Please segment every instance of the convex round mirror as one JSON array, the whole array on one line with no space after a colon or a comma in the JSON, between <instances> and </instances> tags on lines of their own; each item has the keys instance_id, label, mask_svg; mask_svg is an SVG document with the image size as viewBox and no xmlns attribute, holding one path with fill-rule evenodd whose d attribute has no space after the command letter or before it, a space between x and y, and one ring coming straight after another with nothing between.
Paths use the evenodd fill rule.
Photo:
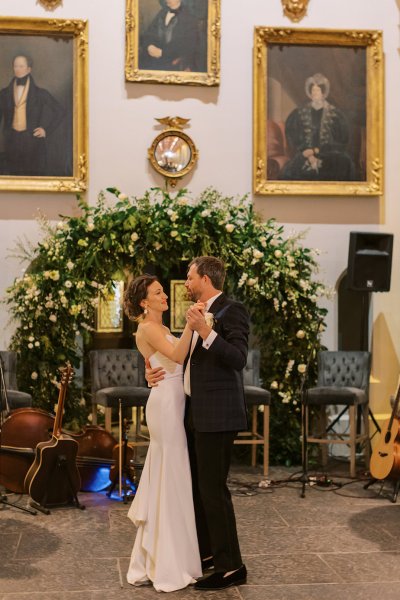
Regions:
<instances>
[{"instance_id":1,"label":"convex round mirror","mask_svg":"<svg viewBox=\"0 0 400 600\"><path fill-rule=\"evenodd\" d=\"M173 187L176 185L177 179L182 177L192 170L198 158L198 152L191 138L178 127L182 125L182 121L187 122L188 120L177 117L172 119L168 117L164 119L157 119L158 121L168 125L172 123L176 126L169 126L156 137L148 151L151 165L158 173L165 177L167 182Z\"/></svg>"}]
</instances>

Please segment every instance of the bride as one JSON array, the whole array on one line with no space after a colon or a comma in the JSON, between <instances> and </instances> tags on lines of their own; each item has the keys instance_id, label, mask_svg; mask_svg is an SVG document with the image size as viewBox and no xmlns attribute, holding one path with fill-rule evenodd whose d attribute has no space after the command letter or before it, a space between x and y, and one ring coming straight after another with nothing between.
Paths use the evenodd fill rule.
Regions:
<instances>
[{"instance_id":1,"label":"bride","mask_svg":"<svg viewBox=\"0 0 400 600\"><path fill-rule=\"evenodd\" d=\"M150 443L139 486L128 515L138 529L127 575L128 583L135 585L151 583L157 591L169 592L186 587L202 575L202 571L197 538L193 504L190 466L184 425L185 395L183 387L183 364L191 343L192 331L187 323L180 339L174 337L162 322L162 315L168 308L167 297L156 276L142 275L130 282L124 297L124 308L128 317L139 321L136 337L136 344L143 357L149 360L152 368L162 366L166 373L165 378L151 391L146 408L146 419L150 434Z\"/></svg>"}]
</instances>

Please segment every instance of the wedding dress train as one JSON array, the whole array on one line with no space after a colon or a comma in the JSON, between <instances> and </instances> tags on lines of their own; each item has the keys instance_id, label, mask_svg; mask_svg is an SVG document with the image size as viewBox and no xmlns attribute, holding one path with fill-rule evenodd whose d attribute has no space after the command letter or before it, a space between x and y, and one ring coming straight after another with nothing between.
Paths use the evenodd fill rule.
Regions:
<instances>
[{"instance_id":1,"label":"wedding dress train","mask_svg":"<svg viewBox=\"0 0 400 600\"><path fill-rule=\"evenodd\" d=\"M184 424L185 396L183 388L183 368L156 351L150 358L151 367L162 366L166 372L164 380L151 390L146 409L146 419L150 434L150 443L139 486L128 515L138 529L132 553L127 579L130 584L139 585L151 581L156 590L167 592L181 589L194 582L202 573L197 539L192 494L191 475ZM167 338L172 344L176 338L168 334Z\"/></svg>"}]
</instances>

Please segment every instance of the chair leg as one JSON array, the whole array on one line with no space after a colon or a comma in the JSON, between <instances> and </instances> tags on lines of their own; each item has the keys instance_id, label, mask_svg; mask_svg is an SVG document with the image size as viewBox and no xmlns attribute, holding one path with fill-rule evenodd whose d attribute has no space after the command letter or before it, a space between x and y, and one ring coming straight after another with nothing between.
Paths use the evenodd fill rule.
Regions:
<instances>
[{"instance_id":1,"label":"chair leg","mask_svg":"<svg viewBox=\"0 0 400 600\"><path fill-rule=\"evenodd\" d=\"M92 404L92 425L96 426L97 424L97 404L93 403Z\"/></svg>"},{"instance_id":2,"label":"chair leg","mask_svg":"<svg viewBox=\"0 0 400 600\"><path fill-rule=\"evenodd\" d=\"M364 448L364 458L367 469L369 469L370 457L371 449L370 445L369 428L369 414L368 403L362 407L362 412L364 428L364 433L366 437Z\"/></svg>"},{"instance_id":3,"label":"chair leg","mask_svg":"<svg viewBox=\"0 0 400 600\"><path fill-rule=\"evenodd\" d=\"M257 412L258 408L257 406L253 406L252 411L252 427L251 432L254 437L257 432ZM256 454L257 446L256 444L252 444L251 455L251 463L252 467L256 467Z\"/></svg>"},{"instance_id":4,"label":"chair leg","mask_svg":"<svg viewBox=\"0 0 400 600\"><path fill-rule=\"evenodd\" d=\"M264 419L263 428L264 426L263 434L264 438L263 455L263 472L264 476L268 476L269 464L269 428L270 408L267 404L264 407Z\"/></svg>"},{"instance_id":5,"label":"chair leg","mask_svg":"<svg viewBox=\"0 0 400 600\"><path fill-rule=\"evenodd\" d=\"M105 410L105 429L110 432L111 432L112 425L111 427L112 416L112 408L110 407L106 407Z\"/></svg>"},{"instance_id":6,"label":"chair leg","mask_svg":"<svg viewBox=\"0 0 400 600\"><path fill-rule=\"evenodd\" d=\"M349 426L350 442L349 440L350 448L350 476L355 478L356 470L356 406L349 406Z\"/></svg>"},{"instance_id":7,"label":"chair leg","mask_svg":"<svg viewBox=\"0 0 400 600\"><path fill-rule=\"evenodd\" d=\"M327 428L327 420L326 407L322 405L319 417L320 429L319 435L322 437L326 437L325 433ZM320 444L321 457L322 461L322 465L325 466L328 464L328 444Z\"/></svg>"}]
</instances>

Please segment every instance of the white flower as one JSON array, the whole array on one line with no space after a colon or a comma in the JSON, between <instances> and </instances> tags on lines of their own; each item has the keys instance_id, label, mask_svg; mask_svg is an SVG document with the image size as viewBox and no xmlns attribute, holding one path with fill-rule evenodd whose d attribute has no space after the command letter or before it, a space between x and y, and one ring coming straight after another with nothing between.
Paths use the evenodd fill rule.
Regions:
<instances>
[{"instance_id":1,"label":"white flower","mask_svg":"<svg viewBox=\"0 0 400 600\"><path fill-rule=\"evenodd\" d=\"M86 407L86 402L84 398L81 398L79 402L79 405L84 407L85 405Z\"/></svg>"},{"instance_id":2,"label":"white flower","mask_svg":"<svg viewBox=\"0 0 400 600\"><path fill-rule=\"evenodd\" d=\"M189 202L187 198L180 198L177 200L177 204L181 206L186 206L188 203Z\"/></svg>"},{"instance_id":3,"label":"white flower","mask_svg":"<svg viewBox=\"0 0 400 600\"><path fill-rule=\"evenodd\" d=\"M74 263L72 261L68 261L66 266L67 266L68 269L71 270L74 268Z\"/></svg>"},{"instance_id":4,"label":"white flower","mask_svg":"<svg viewBox=\"0 0 400 600\"><path fill-rule=\"evenodd\" d=\"M254 249L253 252L253 256L255 259L259 259L263 257L264 255L265 254L257 249Z\"/></svg>"},{"instance_id":5,"label":"white flower","mask_svg":"<svg viewBox=\"0 0 400 600\"><path fill-rule=\"evenodd\" d=\"M170 234L172 238L173 237L174 238L178 236L178 231L176 230L172 230Z\"/></svg>"},{"instance_id":6,"label":"white flower","mask_svg":"<svg viewBox=\"0 0 400 600\"><path fill-rule=\"evenodd\" d=\"M298 372L302 374L305 373L306 369L306 365L302 363L297 366L297 368Z\"/></svg>"},{"instance_id":7,"label":"white flower","mask_svg":"<svg viewBox=\"0 0 400 600\"><path fill-rule=\"evenodd\" d=\"M139 235L135 232L133 232L130 237L133 242L137 241L139 239Z\"/></svg>"},{"instance_id":8,"label":"white flower","mask_svg":"<svg viewBox=\"0 0 400 600\"><path fill-rule=\"evenodd\" d=\"M206 312L204 316L206 324L210 327L212 328L214 324L214 317L213 313L209 312Z\"/></svg>"},{"instance_id":9,"label":"white flower","mask_svg":"<svg viewBox=\"0 0 400 600\"><path fill-rule=\"evenodd\" d=\"M280 258L282 255L282 251L278 249L276 251L275 249L274 255L276 258Z\"/></svg>"},{"instance_id":10,"label":"white flower","mask_svg":"<svg viewBox=\"0 0 400 600\"><path fill-rule=\"evenodd\" d=\"M178 214L174 212L170 217L170 219L173 223L174 222L178 219Z\"/></svg>"},{"instance_id":11,"label":"white flower","mask_svg":"<svg viewBox=\"0 0 400 600\"><path fill-rule=\"evenodd\" d=\"M57 316L55 314L51 314L49 317L49 320L55 323L57 320Z\"/></svg>"},{"instance_id":12,"label":"white flower","mask_svg":"<svg viewBox=\"0 0 400 600\"><path fill-rule=\"evenodd\" d=\"M61 296L60 300L62 305L64 306L68 305L68 300L65 296Z\"/></svg>"},{"instance_id":13,"label":"white flower","mask_svg":"<svg viewBox=\"0 0 400 600\"><path fill-rule=\"evenodd\" d=\"M124 193L119 193L118 195L118 199L121 201L123 201L128 199L128 196Z\"/></svg>"},{"instance_id":14,"label":"white flower","mask_svg":"<svg viewBox=\"0 0 400 600\"><path fill-rule=\"evenodd\" d=\"M235 225L231 223L227 223L225 226L226 231L229 233L233 232L234 228L235 230Z\"/></svg>"},{"instance_id":15,"label":"white flower","mask_svg":"<svg viewBox=\"0 0 400 600\"><path fill-rule=\"evenodd\" d=\"M277 270L273 272L273 278L277 279L277 277L278 279L280 275L280 271L277 271Z\"/></svg>"},{"instance_id":16,"label":"white flower","mask_svg":"<svg viewBox=\"0 0 400 600\"><path fill-rule=\"evenodd\" d=\"M257 282L257 278L248 278L246 282L247 285L251 287L255 285Z\"/></svg>"},{"instance_id":17,"label":"white flower","mask_svg":"<svg viewBox=\"0 0 400 600\"><path fill-rule=\"evenodd\" d=\"M209 216L211 213L212 212L208 209L204 209L201 213L201 217L205 218Z\"/></svg>"},{"instance_id":18,"label":"white flower","mask_svg":"<svg viewBox=\"0 0 400 600\"><path fill-rule=\"evenodd\" d=\"M270 240L270 245L274 247L278 245L280 243L277 240L273 239Z\"/></svg>"},{"instance_id":19,"label":"white flower","mask_svg":"<svg viewBox=\"0 0 400 600\"><path fill-rule=\"evenodd\" d=\"M92 280L94 281L91 281L90 285L95 288L98 288L99 286L99 285L96 281Z\"/></svg>"},{"instance_id":20,"label":"white flower","mask_svg":"<svg viewBox=\"0 0 400 600\"><path fill-rule=\"evenodd\" d=\"M155 242L154 241L153 246L157 251L161 249L162 248L162 244L159 243L159 242Z\"/></svg>"},{"instance_id":21,"label":"white flower","mask_svg":"<svg viewBox=\"0 0 400 600\"><path fill-rule=\"evenodd\" d=\"M37 380L38 378L38 373L35 371L34 370L31 374L31 379L33 380Z\"/></svg>"},{"instance_id":22,"label":"white flower","mask_svg":"<svg viewBox=\"0 0 400 600\"><path fill-rule=\"evenodd\" d=\"M79 281L76 286L78 288L76 289L81 289L85 287L85 281Z\"/></svg>"},{"instance_id":23,"label":"white flower","mask_svg":"<svg viewBox=\"0 0 400 600\"><path fill-rule=\"evenodd\" d=\"M32 343L29 343L28 346L29 349L33 349L33 347L34 347Z\"/></svg>"},{"instance_id":24,"label":"white flower","mask_svg":"<svg viewBox=\"0 0 400 600\"><path fill-rule=\"evenodd\" d=\"M272 389L278 389L278 383L275 379L275 381L271 382L270 387Z\"/></svg>"},{"instance_id":25,"label":"white flower","mask_svg":"<svg viewBox=\"0 0 400 600\"><path fill-rule=\"evenodd\" d=\"M37 340L34 344L35 347L39 347L40 346L40 342L38 341Z\"/></svg>"},{"instance_id":26,"label":"white flower","mask_svg":"<svg viewBox=\"0 0 400 600\"><path fill-rule=\"evenodd\" d=\"M72 282L70 280L66 280L64 284L66 286L64 287L71 288L72 286Z\"/></svg>"},{"instance_id":27,"label":"white flower","mask_svg":"<svg viewBox=\"0 0 400 600\"><path fill-rule=\"evenodd\" d=\"M303 339L305 336L305 332L301 329L296 332L296 337L300 339Z\"/></svg>"},{"instance_id":28,"label":"white flower","mask_svg":"<svg viewBox=\"0 0 400 600\"><path fill-rule=\"evenodd\" d=\"M95 229L95 225L91 222L89 224L88 222L87 229L89 231L93 231Z\"/></svg>"},{"instance_id":29,"label":"white flower","mask_svg":"<svg viewBox=\"0 0 400 600\"><path fill-rule=\"evenodd\" d=\"M33 342L34 341L34 337L33 336L29 336L28 340L30 341L28 342Z\"/></svg>"}]
</instances>

